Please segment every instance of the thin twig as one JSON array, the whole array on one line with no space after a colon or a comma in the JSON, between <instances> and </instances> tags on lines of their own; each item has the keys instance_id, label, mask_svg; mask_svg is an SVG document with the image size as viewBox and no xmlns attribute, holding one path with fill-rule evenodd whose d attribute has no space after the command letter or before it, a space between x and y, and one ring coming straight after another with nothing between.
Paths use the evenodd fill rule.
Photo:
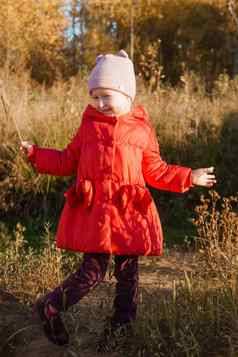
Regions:
<instances>
[{"instance_id":1,"label":"thin twig","mask_svg":"<svg viewBox=\"0 0 238 357\"><path fill-rule=\"evenodd\" d=\"M14 337L24 331L28 330L28 329L39 325L35 324L32 324L34 325L29 325L22 328L16 331L11 335L9 336L2 346L0 346L0 352Z\"/></svg>"},{"instance_id":2,"label":"thin twig","mask_svg":"<svg viewBox=\"0 0 238 357\"><path fill-rule=\"evenodd\" d=\"M0 96L2 105L4 110L5 115L7 120L10 119L13 123L19 137L20 141L23 141L21 133L17 124L14 118L11 114L10 109L10 105L5 95L2 86L1 88L1 92Z\"/></svg>"}]
</instances>

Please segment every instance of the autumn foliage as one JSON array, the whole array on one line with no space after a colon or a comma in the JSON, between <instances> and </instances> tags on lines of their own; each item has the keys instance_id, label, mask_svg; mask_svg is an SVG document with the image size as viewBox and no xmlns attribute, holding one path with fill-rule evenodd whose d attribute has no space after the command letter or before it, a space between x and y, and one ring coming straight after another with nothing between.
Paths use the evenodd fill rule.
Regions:
<instances>
[{"instance_id":1,"label":"autumn foliage","mask_svg":"<svg viewBox=\"0 0 238 357\"><path fill-rule=\"evenodd\" d=\"M10 70L15 71L20 69L27 68L31 70L33 77L39 80L49 80L56 75L56 68L62 60L62 56L61 52L64 46L64 29L66 28L67 22L62 10L63 0L42 0L38 1L32 0L9 0L0 2L0 51L1 65L7 66Z\"/></svg>"},{"instance_id":2,"label":"autumn foliage","mask_svg":"<svg viewBox=\"0 0 238 357\"><path fill-rule=\"evenodd\" d=\"M9 0L0 2L0 65L14 70L27 68L32 72L32 77L40 81L51 82L58 77L69 77L85 69L91 68L95 61L95 56L99 53L114 51L120 48L126 49L135 61L136 69L153 88L161 78L176 84L185 70L193 71L201 75L208 81L213 81L221 73L226 72L232 75L237 74L237 25L229 10L227 0L110 0ZM238 13L238 9L234 7L234 12Z\"/></svg>"}]
</instances>

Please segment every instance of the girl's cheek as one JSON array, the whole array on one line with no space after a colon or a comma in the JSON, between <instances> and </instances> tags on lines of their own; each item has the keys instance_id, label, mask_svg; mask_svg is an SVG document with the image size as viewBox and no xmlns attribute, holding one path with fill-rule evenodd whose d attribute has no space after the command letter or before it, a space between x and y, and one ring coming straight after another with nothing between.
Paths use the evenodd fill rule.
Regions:
<instances>
[{"instance_id":1,"label":"girl's cheek","mask_svg":"<svg viewBox=\"0 0 238 357\"><path fill-rule=\"evenodd\" d=\"M131 104L130 100L127 100L127 98L123 99L125 98L122 99L116 103L115 104L114 108L116 109L118 114L123 113L129 112L131 108Z\"/></svg>"}]
</instances>

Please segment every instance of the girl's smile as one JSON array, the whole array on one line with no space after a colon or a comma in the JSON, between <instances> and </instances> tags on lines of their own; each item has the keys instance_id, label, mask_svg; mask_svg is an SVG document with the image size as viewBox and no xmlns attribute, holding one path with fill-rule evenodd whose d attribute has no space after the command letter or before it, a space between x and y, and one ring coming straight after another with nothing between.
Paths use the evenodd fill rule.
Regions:
<instances>
[{"instance_id":1,"label":"girl's smile","mask_svg":"<svg viewBox=\"0 0 238 357\"><path fill-rule=\"evenodd\" d=\"M93 107L104 114L109 116L126 114L126 113L130 112L131 108L131 99L127 96L122 93L119 92L114 90L101 88L98 88L91 91L91 103Z\"/></svg>"}]
</instances>

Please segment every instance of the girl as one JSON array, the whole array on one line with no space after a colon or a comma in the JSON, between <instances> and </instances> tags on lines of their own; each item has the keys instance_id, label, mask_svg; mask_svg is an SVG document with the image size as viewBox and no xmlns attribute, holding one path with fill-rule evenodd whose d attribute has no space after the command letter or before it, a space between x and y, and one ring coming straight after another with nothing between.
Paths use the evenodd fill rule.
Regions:
<instances>
[{"instance_id":1,"label":"girl","mask_svg":"<svg viewBox=\"0 0 238 357\"><path fill-rule=\"evenodd\" d=\"M65 176L76 174L76 181L65 193L66 200L57 230L57 246L63 249L85 253L82 264L78 271L73 273L56 289L37 301L36 309L42 321L45 334L54 344L63 345L68 343L69 337L60 317L60 312L75 304L104 278L111 254L115 255L115 276L117 280L114 304L114 313L111 319L110 330L113 332L124 326L129 326L136 319L138 288L138 257L146 255L151 256L161 256L163 239L159 216L146 183L158 189L180 192L185 192L195 185L210 187L216 182L212 167L194 170L190 168L167 164L161 158L157 138L147 113L142 106L131 108L137 91L133 64L122 49L117 55L108 54L99 56L89 78L88 85L91 102L84 111L81 125L73 139L63 151L53 149L41 148L24 141L21 146L38 172L53 175ZM104 340L108 340L108 329ZM101 343L99 350L105 349Z\"/></svg>"}]
</instances>

